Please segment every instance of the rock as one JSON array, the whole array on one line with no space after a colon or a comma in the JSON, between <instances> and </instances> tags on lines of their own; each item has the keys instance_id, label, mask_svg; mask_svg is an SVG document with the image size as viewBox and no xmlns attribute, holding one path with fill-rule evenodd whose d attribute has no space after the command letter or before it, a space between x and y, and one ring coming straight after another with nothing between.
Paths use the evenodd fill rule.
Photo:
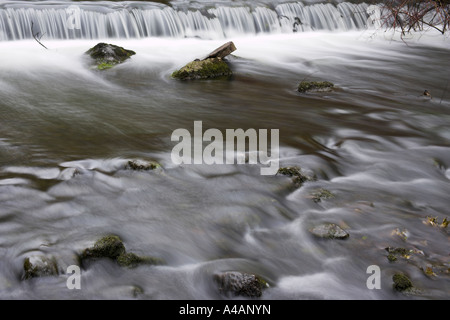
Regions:
<instances>
[{"instance_id":1,"label":"rock","mask_svg":"<svg viewBox=\"0 0 450 320\"><path fill-rule=\"evenodd\" d=\"M264 289L268 287L267 282L258 276L253 274L231 271L215 275L214 279L218 285L220 293L227 295L241 296L250 297L261 297Z\"/></svg>"},{"instance_id":2,"label":"rock","mask_svg":"<svg viewBox=\"0 0 450 320\"><path fill-rule=\"evenodd\" d=\"M161 166L161 165L155 162L152 162L140 160L131 160L127 162L126 169L140 171L145 171L154 170L162 167Z\"/></svg>"},{"instance_id":3,"label":"rock","mask_svg":"<svg viewBox=\"0 0 450 320\"><path fill-rule=\"evenodd\" d=\"M413 287L412 283L409 278L405 275L401 273L398 273L393 276L393 288L397 291L403 292L404 291L412 289Z\"/></svg>"},{"instance_id":4,"label":"rock","mask_svg":"<svg viewBox=\"0 0 450 320\"><path fill-rule=\"evenodd\" d=\"M95 243L93 247L84 250L81 255L81 259L83 260L99 258L108 258L113 260L117 262L120 266L125 267L133 268L141 264L152 264L150 265L164 264L164 260L152 257L142 257L137 255L133 253L127 252L125 247L122 241L118 236L114 235L109 235L100 239Z\"/></svg>"},{"instance_id":5,"label":"rock","mask_svg":"<svg viewBox=\"0 0 450 320\"><path fill-rule=\"evenodd\" d=\"M38 277L51 276L56 276L59 274L57 264L55 259L44 256L34 256L28 257L24 260L24 279L29 279Z\"/></svg>"},{"instance_id":6,"label":"rock","mask_svg":"<svg viewBox=\"0 0 450 320\"><path fill-rule=\"evenodd\" d=\"M423 94L423 96L427 96L426 97L432 98L432 97L429 91L427 90L425 90Z\"/></svg>"},{"instance_id":7,"label":"rock","mask_svg":"<svg viewBox=\"0 0 450 320\"><path fill-rule=\"evenodd\" d=\"M212 58L218 58L222 59L230 54L236 50L236 48L233 42L229 41L231 42L228 42L216 49L207 56L204 60Z\"/></svg>"},{"instance_id":8,"label":"rock","mask_svg":"<svg viewBox=\"0 0 450 320\"><path fill-rule=\"evenodd\" d=\"M97 258L109 258L115 260L120 256L126 253L125 247L122 241L118 236L112 235L108 235L98 240L94 245L94 246L85 250L84 251L81 256L82 259Z\"/></svg>"},{"instance_id":9,"label":"rock","mask_svg":"<svg viewBox=\"0 0 450 320\"><path fill-rule=\"evenodd\" d=\"M339 239L341 240L346 239L349 237L349 233L348 233L340 227L338 225L331 223L327 223L325 224L319 225L310 229L309 231L315 236L320 238L329 239Z\"/></svg>"},{"instance_id":10,"label":"rock","mask_svg":"<svg viewBox=\"0 0 450 320\"><path fill-rule=\"evenodd\" d=\"M100 43L95 46L86 52L95 62L96 68L100 70L108 69L114 66L123 62L131 57L131 56L136 54L134 51L125 49L121 47L115 45L103 43Z\"/></svg>"},{"instance_id":11,"label":"rock","mask_svg":"<svg viewBox=\"0 0 450 320\"><path fill-rule=\"evenodd\" d=\"M315 179L303 173L302 173L301 169L297 167L284 167L278 169L277 174L279 174L294 178L291 180L293 181L295 186L300 187L304 183L308 181L312 181Z\"/></svg>"},{"instance_id":12,"label":"rock","mask_svg":"<svg viewBox=\"0 0 450 320\"><path fill-rule=\"evenodd\" d=\"M298 92L304 93L309 92L326 92L330 91L334 88L334 84L330 82L326 81L317 82L315 81L302 81L298 86Z\"/></svg>"},{"instance_id":13,"label":"rock","mask_svg":"<svg viewBox=\"0 0 450 320\"><path fill-rule=\"evenodd\" d=\"M232 75L232 71L226 62L219 58L210 58L205 60L197 61L193 61L189 63L180 69L172 73L172 77L178 79L182 80L205 79L209 79L221 77L228 77Z\"/></svg>"},{"instance_id":14,"label":"rock","mask_svg":"<svg viewBox=\"0 0 450 320\"><path fill-rule=\"evenodd\" d=\"M317 203L323 200L325 200L330 199L335 197L335 195L328 190L322 188L312 193L312 197L313 201Z\"/></svg>"}]
</instances>

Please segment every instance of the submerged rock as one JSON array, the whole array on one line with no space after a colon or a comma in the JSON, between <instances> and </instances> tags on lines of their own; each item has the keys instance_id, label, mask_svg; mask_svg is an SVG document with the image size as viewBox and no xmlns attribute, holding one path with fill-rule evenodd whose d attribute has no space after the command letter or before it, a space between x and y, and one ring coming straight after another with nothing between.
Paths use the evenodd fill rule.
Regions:
<instances>
[{"instance_id":1,"label":"submerged rock","mask_svg":"<svg viewBox=\"0 0 450 320\"><path fill-rule=\"evenodd\" d=\"M303 185L303 183L308 182L306 181L311 181L315 180L314 177L311 177L303 173L299 167L293 166L295 167L284 167L280 168L277 172L277 174L286 175L284 176L292 177L292 180L295 186L299 187Z\"/></svg>"},{"instance_id":2,"label":"submerged rock","mask_svg":"<svg viewBox=\"0 0 450 320\"><path fill-rule=\"evenodd\" d=\"M96 68L100 70L108 69L114 66L123 62L131 57L131 56L137 54L133 51L112 44L100 43L95 46L86 52L95 62Z\"/></svg>"},{"instance_id":3,"label":"submerged rock","mask_svg":"<svg viewBox=\"0 0 450 320\"><path fill-rule=\"evenodd\" d=\"M180 69L172 73L172 77L178 79L183 80L204 79L208 79L222 77L228 77L232 75L232 71L226 62L219 58L210 58L203 60L196 60L189 63Z\"/></svg>"},{"instance_id":4,"label":"submerged rock","mask_svg":"<svg viewBox=\"0 0 450 320\"><path fill-rule=\"evenodd\" d=\"M325 223L327 224L322 224L314 227L309 230L313 235L320 238L329 239L339 239L341 240L346 239L349 237L349 233L348 233L340 227L338 225L331 223Z\"/></svg>"},{"instance_id":5,"label":"submerged rock","mask_svg":"<svg viewBox=\"0 0 450 320\"><path fill-rule=\"evenodd\" d=\"M267 282L258 276L253 274L231 271L215 275L214 279L218 285L219 290L222 294L229 295L251 297L261 297L264 289L268 287Z\"/></svg>"},{"instance_id":6,"label":"submerged rock","mask_svg":"<svg viewBox=\"0 0 450 320\"><path fill-rule=\"evenodd\" d=\"M321 202L323 200L331 199L335 197L335 195L328 190L322 188L312 193L312 198L315 203Z\"/></svg>"},{"instance_id":7,"label":"submerged rock","mask_svg":"<svg viewBox=\"0 0 450 320\"><path fill-rule=\"evenodd\" d=\"M120 266L125 267L133 268L139 265L144 264L156 265L165 263L162 259L151 257L142 257L137 255L133 253L127 252L125 247L122 241L118 236L114 235L109 235L100 239L95 243L93 247L84 250L81 255L81 259L83 260L101 258L108 258L113 260L117 262Z\"/></svg>"},{"instance_id":8,"label":"submerged rock","mask_svg":"<svg viewBox=\"0 0 450 320\"><path fill-rule=\"evenodd\" d=\"M24 279L29 279L38 277L51 276L56 276L59 274L57 264L55 259L44 256L34 256L28 257L24 260Z\"/></svg>"},{"instance_id":9,"label":"submerged rock","mask_svg":"<svg viewBox=\"0 0 450 320\"><path fill-rule=\"evenodd\" d=\"M302 81L298 86L298 92L304 93L309 92L326 92L330 91L334 88L334 84L330 82L326 81L319 81L321 82L315 81Z\"/></svg>"},{"instance_id":10,"label":"submerged rock","mask_svg":"<svg viewBox=\"0 0 450 320\"><path fill-rule=\"evenodd\" d=\"M132 268L136 267L141 264L158 265L164 264L164 260L152 257L142 257L137 255L133 253L126 253L121 255L116 260L120 266L125 267Z\"/></svg>"}]
</instances>

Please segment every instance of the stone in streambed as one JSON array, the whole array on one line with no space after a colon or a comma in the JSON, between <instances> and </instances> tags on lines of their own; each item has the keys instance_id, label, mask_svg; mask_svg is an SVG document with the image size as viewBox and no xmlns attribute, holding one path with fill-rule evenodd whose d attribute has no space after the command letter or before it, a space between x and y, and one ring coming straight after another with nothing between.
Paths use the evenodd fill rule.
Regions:
<instances>
[{"instance_id":1,"label":"stone in streambed","mask_svg":"<svg viewBox=\"0 0 450 320\"><path fill-rule=\"evenodd\" d=\"M143 257L127 251L122 241L118 236L114 235L109 235L100 239L95 243L93 247L84 250L81 255L81 261L85 260L103 258L108 258L117 262L120 266L125 267L132 268L136 267L141 264L156 265L164 264L164 261L162 259L151 257Z\"/></svg>"},{"instance_id":2,"label":"stone in streambed","mask_svg":"<svg viewBox=\"0 0 450 320\"><path fill-rule=\"evenodd\" d=\"M268 286L267 282L260 277L256 275L252 274L233 271L229 271L214 276L214 279L218 286L219 292L226 295L250 297L261 297L264 289L266 289Z\"/></svg>"},{"instance_id":3,"label":"stone in streambed","mask_svg":"<svg viewBox=\"0 0 450 320\"><path fill-rule=\"evenodd\" d=\"M34 256L28 257L24 260L24 279L29 279L39 277L52 276L56 276L59 274L57 264L55 259L44 256Z\"/></svg>"},{"instance_id":4,"label":"stone in streambed","mask_svg":"<svg viewBox=\"0 0 450 320\"><path fill-rule=\"evenodd\" d=\"M116 45L103 43L100 43L95 46L87 51L86 54L90 56L94 60L96 68L100 70L103 70L111 68L118 64L122 63L131 57L131 56L137 54L131 50L125 49Z\"/></svg>"},{"instance_id":5,"label":"stone in streambed","mask_svg":"<svg viewBox=\"0 0 450 320\"><path fill-rule=\"evenodd\" d=\"M322 224L314 227L309 230L314 236L325 239L338 239L343 240L348 238L349 237L349 233L348 233L340 227L338 225L331 223L325 223L327 224Z\"/></svg>"}]
</instances>

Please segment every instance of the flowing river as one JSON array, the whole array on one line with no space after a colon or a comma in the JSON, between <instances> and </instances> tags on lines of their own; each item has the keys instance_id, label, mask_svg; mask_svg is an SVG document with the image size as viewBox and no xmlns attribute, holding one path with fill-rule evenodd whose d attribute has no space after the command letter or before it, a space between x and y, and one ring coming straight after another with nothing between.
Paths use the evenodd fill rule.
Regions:
<instances>
[{"instance_id":1,"label":"flowing river","mask_svg":"<svg viewBox=\"0 0 450 320\"><path fill-rule=\"evenodd\" d=\"M450 299L449 229L427 223L429 216L440 222L450 215L450 38L430 30L403 37L369 24L368 4L264 1L250 3L243 1L150 3L136 2L7 1L0 3L0 299L224 299L211 279L214 274L231 270L258 274L270 283L260 299ZM261 164L175 165L171 159L173 131L181 127L194 133L194 121L202 121L203 129L279 129L280 167L297 166L317 178L296 189L286 175L260 175ZM164 259L165 265L122 268L108 259L99 260L81 271L81 290L68 290L66 267L79 264L78 254L104 234L117 234L132 253ZM193 59L201 58L227 41L233 41L237 49L227 60L234 73L230 80L177 81L170 74ZM84 53L99 42L112 43L137 52L129 61L102 72L89 69ZM60 270L59 276L23 280L24 258L35 255L55 256ZM337 223L351 235L347 240L324 240L313 237L308 229L323 222ZM299 94L296 87L303 80L332 81L337 89L329 92ZM392 276L398 272L406 273L420 293L406 296L392 289ZM124 170L124 164L133 159L158 161L163 170L147 171ZM381 269L381 289L367 289L368 267L375 265ZM389 262L386 247L407 248L411 254ZM315 202L312 195L323 187L335 196ZM39 33L47 51L32 38L32 28ZM427 89L432 97L422 95Z\"/></svg>"}]
</instances>

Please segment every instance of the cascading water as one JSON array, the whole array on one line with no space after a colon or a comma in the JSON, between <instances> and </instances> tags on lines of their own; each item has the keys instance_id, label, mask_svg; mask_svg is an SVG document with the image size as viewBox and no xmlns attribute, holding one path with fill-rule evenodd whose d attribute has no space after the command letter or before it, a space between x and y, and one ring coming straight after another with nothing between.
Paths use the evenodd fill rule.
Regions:
<instances>
[{"instance_id":1,"label":"cascading water","mask_svg":"<svg viewBox=\"0 0 450 320\"><path fill-rule=\"evenodd\" d=\"M110 38L177 37L195 37L216 39L246 34L275 33L290 33L300 31L323 30L335 30L344 31L364 28L368 17L366 4L340 3L336 5L330 4L315 4L305 5L300 2L280 4L271 7L260 4L249 6L244 3L237 5L220 4L213 7L193 8L170 6L153 3L134 3L102 4L85 2L78 4L64 2L58 3L30 3L6 2L0 6L0 40L19 40L32 38L32 23L34 32L45 34L46 39L87 39Z\"/></svg>"}]
</instances>

